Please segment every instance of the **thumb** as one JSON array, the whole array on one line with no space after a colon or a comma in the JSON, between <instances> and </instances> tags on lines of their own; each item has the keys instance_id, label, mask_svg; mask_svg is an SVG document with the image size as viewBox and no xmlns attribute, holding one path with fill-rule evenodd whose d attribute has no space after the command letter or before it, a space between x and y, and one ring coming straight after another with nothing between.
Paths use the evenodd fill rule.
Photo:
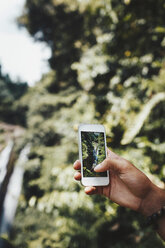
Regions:
<instances>
[{"instance_id":1,"label":"thumb","mask_svg":"<svg viewBox=\"0 0 165 248\"><path fill-rule=\"evenodd\" d=\"M110 170L110 163L109 158L106 158L103 162L97 165L94 169L95 172L103 172L109 170Z\"/></svg>"},{"instance_id":2,"label":"thumb","mask_svg":"<svg viewBox=\"0 0 165 248\"><path fill-rule=\"evenodd\" d=\"M121 157L115 158L107 157L103 162L97 165L94 169L95 172L103 172L108 170L112 170L117 172L121 172L124 168L125 166L124 159L120 158Z\"/></svg>"}]
</instances>

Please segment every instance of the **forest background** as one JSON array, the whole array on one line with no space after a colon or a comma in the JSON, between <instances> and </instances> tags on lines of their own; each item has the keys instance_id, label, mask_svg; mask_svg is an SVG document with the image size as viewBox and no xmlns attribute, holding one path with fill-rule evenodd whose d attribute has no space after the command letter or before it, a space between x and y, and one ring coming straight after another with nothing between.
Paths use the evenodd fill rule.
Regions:
<instances>
[{"instance_id":1,"label":"forest background","mask_svg":"<svg viewBox=\"0 0 165 248\"><path fill-rule=\"evenodd\" d=\"M164 120L165 112L165 18L165 2L161 0L122 0L90 0L86 1L70 0L27 0L22 16L18 17L18 25L25 27L36 41L46 42L51 50L51 56L49 60L50 72L42 76L41 80L33 87L28 88L26 84L12 82L9 76L0 73L0 118L1 122L22 126L25 131L21 139L16 140L16 154L28 143L32 145L25 168L23 187L11 235L9 242L16 248L104 248L155 247L160 248L165 246L152 229L145 227L143 217L132 211L118 206L103 197L97 196L86 196L81 185L73 180L73 173L72 164L78 157L77 127L79 123L103 123L106 129L108 147L131 161L158 185L164 188L165 176L165 144L164 140L165 124ZM1 150L5 145L5 129L1 126L0 135Z\"/></svg>"}]
</instances>

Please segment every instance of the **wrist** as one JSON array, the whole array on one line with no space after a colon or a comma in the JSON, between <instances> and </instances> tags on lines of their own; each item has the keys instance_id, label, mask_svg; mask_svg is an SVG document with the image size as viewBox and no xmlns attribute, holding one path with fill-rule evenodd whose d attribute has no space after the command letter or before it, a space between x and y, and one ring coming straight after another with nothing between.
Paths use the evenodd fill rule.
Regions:
<instances>
[{"instance_id":1,"label":"wrist","mask_svg":"<svg viewBox=\"0 0 165 248\"><path fill-rule=\"evenodd\" d=\"M162 189L153 184L151 184L151 186L150 190L146 196L142 201L140 205L139 212L143 214L145 216L149 216L158 211L164 206L165 206L165 190Z\"/></svg>"}]
</instances>

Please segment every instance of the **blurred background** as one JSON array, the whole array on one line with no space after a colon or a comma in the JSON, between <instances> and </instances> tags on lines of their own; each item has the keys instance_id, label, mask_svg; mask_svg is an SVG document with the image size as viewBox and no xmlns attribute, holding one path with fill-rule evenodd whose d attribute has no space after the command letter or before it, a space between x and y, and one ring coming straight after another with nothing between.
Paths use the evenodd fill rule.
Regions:
<instances>
[{"instance_id":1,"label":"blurred background","mask_svg":"<svg viewBox=\"0 0 165 248\"><path fill-rule=\"evenodd\" d=\"M82 186L73 179L72 163L78 158L78 143L77 130L79 123L99 123L105 125L107 136L107 146L136 165L141 170L157 185L164 188L165 176L165 142L164 138L165 128L164 116L165 112L165 2L161 0L120 0L25 0L1 0L0 9L0 140L0 247L23 248L131 248L164 247L164 243L151 228L146 228L144 218L137 213L118 206L104 197L98 196L86 196Z\"/></svg>"}]
</instances>

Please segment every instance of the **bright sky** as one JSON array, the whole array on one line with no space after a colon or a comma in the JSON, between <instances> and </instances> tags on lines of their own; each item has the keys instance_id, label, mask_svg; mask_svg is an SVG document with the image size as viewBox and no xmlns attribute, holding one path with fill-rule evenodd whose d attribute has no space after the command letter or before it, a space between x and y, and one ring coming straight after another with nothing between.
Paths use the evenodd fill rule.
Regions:
<instances>
[{"instance_id":1,"label":"bright sky","mask_svg":"<svg viewBox=\"0 0 165 248\"><path fill-rule=\"evenodd\" d=\"M23 81L27 81L30 86L34 85L34 83L40 79L43 73L46 73L49 69L48 65L47 60L50 56L50 50L46 45L42 43L38 43L34 42L32 38L30 37L25 29L18 29L15 19L22 13L22 10L25 0L0 0L0 64L2 65L2 69L4 73L8 73L10 77L14 80L19 79Z\"/></svg>"}]
</instances>

